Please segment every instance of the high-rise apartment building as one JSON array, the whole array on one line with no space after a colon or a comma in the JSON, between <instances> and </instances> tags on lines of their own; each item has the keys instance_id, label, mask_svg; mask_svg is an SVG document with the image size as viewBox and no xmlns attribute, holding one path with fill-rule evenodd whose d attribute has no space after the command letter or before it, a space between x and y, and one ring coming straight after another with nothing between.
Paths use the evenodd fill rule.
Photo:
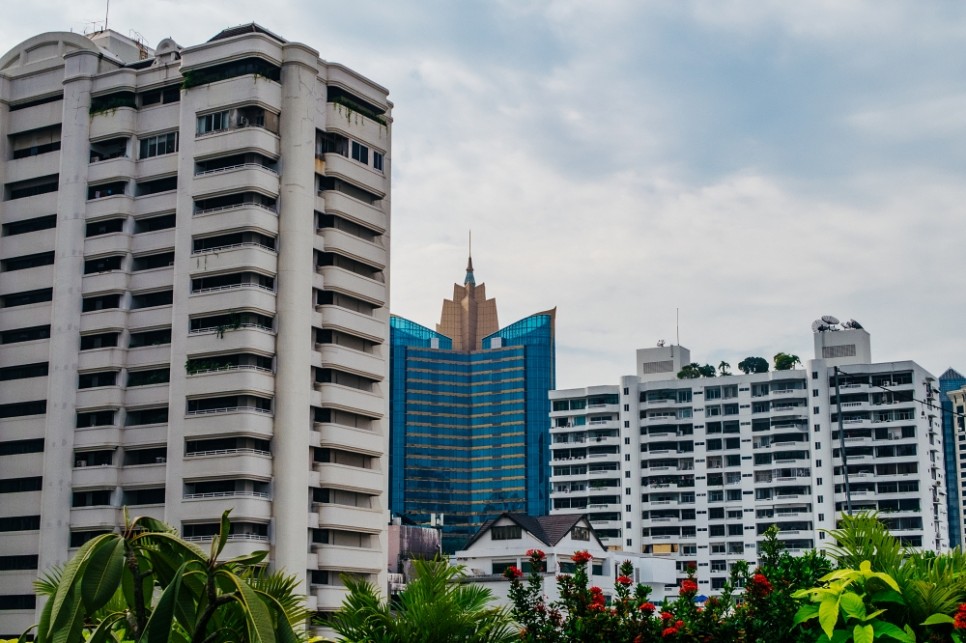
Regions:
<instances>
[{"instance_id":1,"label":"high-rise apartment building","mask_svg":"<svg viewBox=\"0 0 966 643\"><path fill-rule=\"evenodd\" d=\"M393 512L426 524L433 514L443 517L442 534L444 550L451 552L463 546L486 520L506 510L544 516L549 510L549 390L554 387L555 367L554 326L555 310L538 313L500 329L495 300L486 298L485 284L476 284L470 259L463 285L455 284L453 300L444 300L440 322L435 331L395 315L391 319L391 464L390 504Z\"/></svg>"},{"instance_id":2,"label":"high-rise apartment building","mask_svg":"<svg viewBox=\"0 0 966 643\"><path fill-rule=\"evenodd\" d=\"M0 59L0 381L0 620L2 633L14 633L34 622L33 578L52 565L59 564L93 535L118 528L124 508L166 520L191 541L211 540L223 509L232 508L233 530L226 556L269 547L271 565L302 577L311 608L324 612L338 608L344 594L339 574L355 574L382 585L385 579L388 326L391 106L385 89L339 64L324 62L316 51L252 24L223 31L207 42L183 48L166 38L154 50L109 30L89 36L51 31L23 41Z\"/></svg>"},{"instance_id":3,"label":"high-rise apartment building","mask_svg":"<svg viewBox=\"0 0 966 643\"><path fill-rule=\"evenodd\" d=\"M947 484L947 497L950 547L963 546L963 509L961 505L962 492L959 466L958 447L962 430L962 423L954 412L952 399L948 395L966 386L966 378L953 368L948 368L939 378L939 399L941 403L944 455Z\"/></svg>"},{"instance_id":4,"label":"high-rise apartment building","mask_svg":"<svg viewBox=\"0 0 966 643\"><path fill-rule=\"evenodd\" d=\"M936 413L931 412L935 379L913 361L872 364L869 334L856 323L820 323L814 327L815 358L795 369L680 380L674 376L691 360L687 348L663 345L637 351L637 375L624 377L619 385L552 391L552 513L585 512L609 547L676 557L682 578L688 565L695 563L702 593L721 589L733 561L756 561L763 532L775 523L781 530L779 537L792 552L823 546L825 534L819 530L835 528L837 516L846 511L877 510L890 529L908 545L939 551L949 546L942 430Z\"/></svg>"}]
</instances>

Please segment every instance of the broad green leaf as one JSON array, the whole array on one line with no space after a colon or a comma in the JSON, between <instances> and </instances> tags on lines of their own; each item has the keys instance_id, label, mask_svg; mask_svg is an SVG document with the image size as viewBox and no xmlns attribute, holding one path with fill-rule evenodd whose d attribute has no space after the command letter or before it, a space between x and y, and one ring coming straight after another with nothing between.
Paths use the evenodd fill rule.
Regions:
<instances>
[{"instance_id":1,"label":"broad green leaf","mask_svg":"<svg viewBox=\"0 0 966 643\"><path fill-rule=\"evenodd\" d=\"M274 621L275 634L278 643L299 643L300 639L291 626L284 609L280 603L271 595L259 590L255 590L258 595L270 609L275 616Z\"/></svg>"},{"instance_id":2,"label":"broad green leaf","mask_svg":"<svg viewBox=\"0 0 966 643\"><path fill-rule=\"evenodd\" d=\"M837 599L829 597L822 601L819 605L819 622L823 630L829 638L832 638L832 634L838 621L839 612Z\"/></svg>"},{"instance_id":3,"label":"broad green leaf","mask_svg":"<svg viewBox=\"0 0 966 643\"><path fill-rule=\"evenodd\" d=\"M50 620L51 625L55 627L62 623L61 614L65 601L74 588L75 581L82 573L87 564L90 552L106 540L120 537L116 534L102 534L85 543L80 549L68 562L64 569L56 592L52 598L53 603Z\"/></svg>"},{"instance_id":4,"label":"broad green leaf","mask_svg":"<svg viewBox=\"0 0 966 643\"><path fill-rule=\"evenodd\" d=\"M872 621L870 624L874 630L876 639L885 636L901 643L915 643L915 636L910 637L908 632L891 623L884 621Z\"/></svg>"},{"instance_id":5,"label":"broad green leaf","mask_svg":"<svg viewBox=\"0 0 966 643\"><path fill-rule=\"evenodd\" d=\"M841 610L849 617L864 620L866 613L865 605L861 597L854 593L848 592L841 596L839 605Z\"/></svg>"},{"instance_id":6,"label":"broad green leaf","mask_svg":"<svg viewBox=\"0 0 966 643\"><path fill-rule=\"evenodd\" d=\"M796 614L793 620L793 625L797 625L818 616L819 610L819 606L815 604L811 603L809 604L803 604L796 613Z\"/></svg>"},{"instance_id":7,"label":"broad green leaf","mask_svg":"<svg viewBox=\"0 0 966 643\"><path fill-rule=\"evenodd\" d=\"M902 605L905 605L906 602L900 593L891 589L886 589L870 594L869 596L870 602L874 604L883 603L894 603Z\"/></svg>"},{"instance_id":8,"label":"broad green leaf","mask_svg":"<svg viewBox=\"0 0 966 643\"><path fill-rule=\"evenodd\" d=\"M889 575L885 573L880 572L876 572L869 575L873 578L875 578L881 581L887 585L896 592L900 591L899 587L896 581Z\"/></svg>"},{"instance_id":9,"label":"broad green leaf","mask_svg":"<svg viewBox=\"0 0 966 643\"><path fill-rule=\"evenodd\" d=\"M249 585L236 575L226 571L220 571L219 576L230 582L237 591L234 598L242 604L249 627L252 643L276 643L270 614L267 607L256 593Z\"/></svg>"},{"instance_id":10,"label":"broad green leaf","mask_svg":"<svg viewBox=\"0 0 966 643\"><path fill-rule=\"evenodd\" d=\"M253 566L261 563L269 553L267 550L260 550L251 553L238 556L227 561L228 564L235 565Z\"/></svg>"},{"instance_id":11,"label":"broad green leaf","mask_svg":"<svg viewBox=\"0 0 966 643\"><path fill-rule=\"evenodd\" d=\"M108 540L103 541L99 546L92 550L88 564L80 584L80 592L85 609L89 615L104 606L114 594L118 587L123 569L125 546L123 539L117 538L112 541Z\"/></svg>"},{"instance_id":12,"label":"broad green leaf","mask_svg":"<svg viewBox=\"0 0 966 643\"><path fill-rule=\"evenodd\" d=\"M82 606L82 600L78 597L74 587L72 587L63 603L60 613L53 623L51 643L68 643L78 640L83 627L84 617Z\"/></svg>"},{"instance_id":13,"label":"broad green leaf","mask_svg":"<svg viewBox=\"0 0 966 643\"><path fill-rule=\"evenodd\" d=\"M872 625L867 624L863 625L859 624L854 627L853 632L853 637L854 643L873 643L874 633Z\"/></svg>"},{"instance_id":14,"label":"broad green leaf","mask_svg":"<svg viewBox=\"0 0 966 643\"><path fill-rule=\"evenodd\" d=\"M113 643L116 639L111 632L114 625L125 617L124 612L118 612L109 615L103 619L87 641L87 643L103 643L109 641Z\"/></svg>"},{"instance_id":15,"label":"broad green leaf","mask_svg":"<svg viewBox=\"0 0 966 643\"><path fill-rule=\"evenodd\" d=\"M175 607L177 603L181 589L181 578L185 569L191 561L184 563L178 570L172 583L162 593L155 608L150 617L146 627L140 638L138 643L167 643L174 621Z\"/></svg>"},{"instance_id":16,"label":"broad green leaf","mask_svg":"<svg viewBox=\"0 0 966 643\"><path fill-rule=\"evenodd\" d=\"M883 613L887 611L886 609L880 609L868 614L867 614L863 620L870 621L874 619Z\"/></svg>"},{"instance_id":17,"label":"broad green leaf","mask_svg":"<svg viewBox=\"0 0 966 643\"><path fill-rule=\"evenodd\" d=\"M935 613L928 617L921 625L949 624L953 624L955 622L953 618L945 614L939 613Z\"/></svg>"},{"instance_id":18,"label":"broad green leaf","mask_svg":"<svg viewBox=\"0 0 966 643\"><path fill-rule=\"evenodd\" d=\"M221 523L218 538L213 541L213 549L216 541L217 543L217 550L211 558L214 559L220 554L227 542L230 532L230 526L229 515L232 509L228 509L223 512L221 519Z\"/></svg>"}]
</instances>

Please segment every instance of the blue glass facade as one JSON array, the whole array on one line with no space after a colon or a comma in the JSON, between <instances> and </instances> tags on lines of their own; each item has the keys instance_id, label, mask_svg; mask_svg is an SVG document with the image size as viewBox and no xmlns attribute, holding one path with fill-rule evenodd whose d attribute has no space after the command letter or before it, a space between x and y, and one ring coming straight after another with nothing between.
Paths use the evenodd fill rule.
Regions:
<instances>
[{"instance_id":1,"label":"blue glass facade","mask_svg":"<svg viewBox=\"0 0 966 643\"><path fill-rule=\"evenodd\" d=\"M961 544L963 521L962 523L961 492L961 483L958 478L955 446L958 439L955 419L952 413L952 402L948 399L947 393L963 388L966 384L966 377L951 368L939 377L940 398L942 407L943 442L945 471L947 483L947 500L950 546L954 547Z\"/></svg>"},{"instance_id":2,"label":"blue glass facade","mask_svg":"<svg viewBox=\"0 0 966 643\"><path fill-rule=\"evenodd\" d=\"M488 517L506 511L543 515L549 510L549 392L555 384L554 312L536 314L497 331L482 340L482 349L466 352L452 350L452 343L448 337L400 317L391 317L391 391L390 508L417 522L428 522L430 513L444 514L443 545L448 552L461 547Z\"/></svg>"}]
</instances>

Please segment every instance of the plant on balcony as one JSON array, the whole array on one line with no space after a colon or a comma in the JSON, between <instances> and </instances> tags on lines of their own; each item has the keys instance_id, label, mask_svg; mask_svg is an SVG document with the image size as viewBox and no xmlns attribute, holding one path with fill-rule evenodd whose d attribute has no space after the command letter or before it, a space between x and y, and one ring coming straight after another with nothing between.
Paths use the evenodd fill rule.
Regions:
<instances>
[{"instance_id":1,"label":"plant on balcony","mask_svg":"<svg viewBox=\"0 0 966 643\"><path fill-rule=\"evenodd\" d=\"M343 113L343 108L347 119L351 120L352 113L355 113L368 118L383 126L387 125L385 117L378 113L345 96L338 96L331 99L331 102L339 106L338 112Z\"/></svg>"},{"instance_id":2,"label":"plant on balcony","mask_svg":"<svg viewBox=\"0 0 966 643\"><path fill-rule=\"evenodd\" d=\"M219 533L214 537L209 555L178 537L170 526L151 518L139 517L126 522L122 532L99 535L82 546L63 568L51 570L36 585L37 592L48 597L34 634L36 643L127 641L194 643L225 641L273 643L294 643L303 639L295 630L308 619L294 578L277 573L264 574L261 564L268 552L257 552L225 561L218 560L231 532L227 510L222 516Z\"/></svg>"},{"instance_id":3,"label":"plant on balcony","mask_svg":"<svg viewBox=\"0 0 966 643\"><path fill-rule=\"evenodd\" d=\"M116 94L100 97L93 97L89 110L91 116L107 112L115 112L118 108L125 107L136 108L136 100L134 94L125 92L126 93Z\"/></svg>"},{"instance_id":4,"label":"plant on balcony","mask_svg":"<svg viewBox=\"0 0 966 643\"><path fill-rule=\"evenodd\" d=\"M382 600L382 592L370 583L347 577L342 578L350 590L341 608L327 623L340 635L339 642L378 641L382 643L406 643L417 640L427 643L457 641L468 643L508 643L518 639L507 610L490 606L491 591L483 586L461 583L465 575L462 568L448 565L445 561L438 559L433 561L414 560L415 579L389 603Z\"/></svg>"}]
</instances>

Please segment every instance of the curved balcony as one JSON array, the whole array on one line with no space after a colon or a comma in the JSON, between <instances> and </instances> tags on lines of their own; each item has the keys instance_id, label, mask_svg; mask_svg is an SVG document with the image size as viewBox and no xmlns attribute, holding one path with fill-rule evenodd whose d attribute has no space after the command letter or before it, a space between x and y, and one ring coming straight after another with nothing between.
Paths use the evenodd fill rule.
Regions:
<instances>
[{"instance_id":1,"label":"curved balcony","mask_svg":"<svg viewBox=\"0 0 966 643\"><path fill-rule=\"evenodd\" d=\"M172 305L168 304L164 305L128 311L128 319L129 327L134 329L155 326L168 321L172 319Z\"/></svg>"},{"instance_id":2,"label":"curved balcony","mask_svg":"<svg viewBox=\"0 0 966 643\"><path fill-rule=\"evenodd\" d=\"M5 183L12 183L32 179L51 174L56 172L59 165L59 151L52 151L7 161L4 179Z\"/></svg>"},{"instance_id":3,"label":"curved balcony","mask_svg":"<svg viewBox=\"0 0 966 643\"><path fill-rule=\"evenodd\" d=\"M387 230L388 216L380 207L368 204L336 191L326 191L323 196L316 196L316 209L321 212L337 214L383 233Z\"/></svg>"},{"instance_id":4,"label":"curved balcony","mask_svg":"<svg viewBox=\"0 0 966 643\"><path fill-rule=\"evenodd\" d=\"M197 276L207 272L230 272L245 269L251 269L268 274L273 274L277 272L278 257L277 252L256 243L243 243L230 246L192 253L190 260L190 271L192 276Z\"/></svg>"},{"instance_id":5,"label":"curved balcony","mask_svg":"<svg viewBox=\"0 0 966 643\"><path fill-rule=\"evenodd\" d=\"M178 168L178 153L172 153L138 160L136 165L135 176L139 179L150 178L167 174L174 174ZM142 131L157 131L159 124L155 123L150 126L143 128ZM175 118L175 127L177 124L177 118Z\"/></svg>"},{"instance_id":6,"label":"curved balcony","mask_svg":"<svg viewBox=\"0 0 966 643\"><path fill-rule=\"evenodd\" d=\"M388 260L388 253L381 245L368 241L334 228L325 228L321 230L324 240L326 251L332 251L382 269L386 267Z\"/></svg>"},{"instance_id":7,"label":"curved balcony","mask_svg":"<svg viewBox=\"0 0 966 643\"><path fill-rule=\"evenodd\" d=\"M368 377L374 380L381 381L387 377L387 365L383 358L375 354L358 351L334 344L316 344L315 349L319 360L317 363L324 367L334 367Z\"/></svg>"},{"instance_id":8,"label":"curved balcony","mask_svg":"<svg viewBox=\"0 0 966 643\"><path fill-rule=\"evenodd\" d=\"M239 286L217 290L213 290L197 293L193 293L189 296L188 307L189 316L212 311L225 311L255 309L275 313L275 292L256 286Z\"/></svg>"},{"instance_id":9,"label":"curved balcony","mask_svg":"<svg viewBox=\"0 0 966 643\"><path fill-rule=\"evenodd\" d=\"M114 426L106 426L104 427L77 429L74 433L74 448L102 447L117 447L122 443L121 434L121 428Z\"/></svg>"},{"instance_id":10,"label":"curved balcony","mask_svg":"<svg viewBox=\"0 0 966 643\"><path fill-rule=\"evenodd\" d=\"M371 119L355 113L343 106L329 101L326 105L326 120L325 125L326 131L338 133L362 142L378 149L386 149L389 145L389 134L387 126L381 124Z\"/></svg>"},{"instance_id":11,"label":"curved balcony","mask_svg":"<svg viewBox=\"0 0 966 643\"><path fill-rule=\"evenodd\" d=\"M226 492L222 493L193 494L185 495L181 501L182 521L218 521L227 504L233 508L232 515L232 521L253 520L261 522L270 520L272 516L272 500L266 495L257 495L251 492Z\"/></svg>"},{"instance_id":12,"label":"curved balcony","mask_svg":"<svg viewBox=\"0 0 966 643\"><path fill-rule=\"evenodd\" d=\"M360 412L365 415L373 417L383 417L387 409L387 400L377 393L368 392L341 385L325 383L327 384L315 384L315 391L312 397L312 403L317 406L322 406L345 410L352 412Z\"/></svg>"},{"instance_id":13,"label":"curved balcony","mask_svg":"<svg viewBox=\"0 0 966 643\"><path fill-rule=\"evenodd\" d=\"M117 408L122 407L124 397L123 390L117 386L108 386L104 387L100 387L78 390L76 396L76 408L106 408L110 407Z\"/></svg>"},{"instance_id":14,"label":"curved balcony","mask_svg":"<svg viewBox=\"0 0 966 643\"><path fill-rule=\"evenodd\" d=\"M192 232L196 235L208 235L230 230L244 229L258 231L271 236L276 236L278 232L278 216L275 211L255 204L244 204L237 206L195 214L192 220Z\"/></svg>"},{"instance_id":15,"label":"curved balcony","mask_svg":"<svg viewBox=\"0 0 966 643\"><path fill-rule=\"evenodd\" d=\"M133 214L138 215L147 215L176 210L177 204L177 190L170 190L149 195L141 196L134 198L134 206Z\"/></svg>"},{"instance_id":16,"label":"curved balcony","mask_svg":"<svg viewBox=\"0 0 966 643\"><path fill-rule=\"evenodd\" d=\"M322 266L317 268L317 272L322 275L322 286L326 289L344 293L365 300L380 306L386 305L386 289L385 284L362 276L345 269L334 266Z\"/></svg>"},{"instance_id":17,"label":"curved balcony","mask_svg":"<svg viewBox=\"0 0 966 643\"><path fill-rule=\"evenodd\" d=\"M3 202L4 217L7 223L57 213L58 192L50 192L34 196Z\"/></svg>"},{"instance_id":18,"label":"curved balcony","mask_svg":"<svg viewBox=\"0 0 966 643\"><path fill-rule=\"evenodd\" d=\"M326 175L345 180L351 183L362 187L375 194L381 198L385 196L387 183L385 175L381 172L375 171L370 167L338 154L327 152L324 156Z\"/></svg>"},{"instance_id":19,"label":"curved balcony","mask_svg":"<svg viewBox=\"0 0 966 643\"><path fill-rule=\"evenodd\" d=\"M138 254L153 251L173 248L175 245L175 229L165 229L146 233L142 233L134 235L131 246L131 252Z\"/></svg>"},{"instance_id":20,"label":"curved balcony","mask_svg":"<svg viewBox=\"0 0 966 643\"><path fill-rule=\"evenodd\" d=\"M271 414L248 408L238 408L236 409L221 409L211 412L187 414L185 418L185 437L190 438L230 436L247 436L265 439L270 439L273 435L274 419Z\"/></svg>"},{"instance_id":21,"label":"curved balcony","mask_svg":"<svg viewBox=\"0 0 966 643\"><path fill-rule=\"evenodd\" d=\"M123 136L132 136L137 130L137 110L130 107L118 107L91 116L89 137L92 141Z\"/></svg>"},{"instance_id":22,"label":"curved balcony","mask_svg":"<svg viewBox=\"0 0 966 643\"><path fill-rule=\"evenodd\" d=\"M14 134L53 126L61 123L63 116L63 99L34 106L27 109L12 111L8 112L8 129L7 134Z\"/></svg>"},{"instance_id":23,"label":"curved balcony","mask_svg":"<svg viewBox=\"0 0 966 643\"><path fill-rule=\"evenodd\" d=\"M84 254L88 256L106 254L111 254L126 253L130 252L132 239L131 235L123 232L119 232L86 239L84 243Z\"/></svg>"},{"instance_id":24,"label":"curved balcony","mask_svg":"<svg viewBox=\"0 0 966 643\"><path fill-rule=\"evenodd\" d=\"M281 107L281 85L266 78L250 74L243 75L193 87L189 90L194 94L208 93L213 105L224 101L223 96L230 96L233 103L256 103L278 112ZM235 46L242 45L244 50L230 53L232 57L253 53L253 45L262 45L253 40L247 39L240 41L236 41ZM269 60L277 60L280 55L277 51L264 51Z\"/></svg>"},{"instance_id":25,"label":"curved balcony","mask_svg":"<svg viewBox=\"0 0 966 643\"><path fill-rule=\"evenodd\" d=\"M174 281L174 268L171 266L140 271L131 273L128 288L135 292L159 289L172 286Z\"/></svg>"},{"instance_id":26,"label":"curved balcony","mask_svg":"<svg viewBox=\"0 0 966 643\"><path fill-rule=\"evenodd\" d=\"M139 367L153 365L161 365L169 363L171 356L171 345L163 345L153 346L154 345L127 349L126 360L127 367Z\"/></svg>"},{"instance_id":27,"label":"curved balcony","mask_svg":"<svg viewBox=\"0 0 966 643\"><path fill-rule=\"evenodd\" d=\"M319 447L336 448L374 456L383 456L386 449L385 437L378 433L363 429L358 429L330 423L315 423L313 426L315 437L314 445Z\"/></svg>"},{"instance_id":28,"label":"curved balcony","mask_svg":"<svg viewBox=\"0 0 966 643\"><path fill-rule=\"evenodd\" d=\"M105 272L87 274L82 277L82 292L86 294L125 290L128 282L128 273L123 270L113 270Z\"/></svg>"},{"instance_id":29,"label":"curved balcony","mask_svg":"<svg viewBox=\"0 0 966 643\"><path fill-rule=\"evenodd\" d=\"M75 488L110 488L118 486L119 482L119 468L113 465L105 465L101 466L75 466L72 472L72 486Z\"/></svg>"},{"instance_id":30,"label":"curved balcony","mask_svg":"<svg viewBox=\"0 0 966 643\"><path fill-rule=\"evenodd\" d=\"M386 512L381 510L322 503L313 503L313 512L317 519L317 528L349 530L379 534L388 522L388 516Z\"/></svg>"},{"instance_id":31,"label":"curved balcony","mask_svg":"<svg viewBox=\"0 0 966 643\"><path fill-rule=\"evenodd\" d=\"M88 167L88 172L87 176L88 182L93 183L106 182L110 180L126 180L133 176L135 171L135 163L133 159L122 156L90 163Z\"/></svg>"},{"instance_id":32,"label":"curved balcony","mask_svg":"<svg viewBox=\"0 0 966 643\"><path fill-rule=\"evenodd\" d=\"M328 329L341 330L351 334L364 337L373 341L381 343L385 342L388 335L388 327L384 320L334 305L320 305L315 307L317 312L313 324L321 328Z\"/></svg>"},{"instance_id":33,"label":"curved balcony","mask_svg":"<svg viewBox=\"0 0 966 643\"><path fill-rule=\"evenodd\" d=\"M121 469L119 475L120 485L163 485L165 481L166 467L165 463L161 462L153 464L126 466Z\"/></svg>"},{"instance_id":34,"label":"curved balcony","mask_svg":"<svg viewBox=\"0 0 966 643\"><path fill-rule=\"evenodd\" d=\"M183 467L182 478L187 479L209 477L234 477L242 475L270 480L273 474L273 461L270 454L252 449L229 449L198 452L186 454L183 461Z\"/></svg>"},{"instance_id":35,"label":"curved balcony","mask_svg":"<svg viewBox=\"0 0 966 643\"><path fill-rule=\"evenodd\" d=\"M318 473L320 486L362 492L377 495L381 494L386 482L386 476L382 471L352 467L330 463L315 463L314 468Z\"/></svg>"},{"instance_id":36,"label":"curved balcony","mask_svg":"<svg viewBox=\"0 0 966 643\"><path fill-rule=\"evenodd\" d=\"M258 392L270 395L274 393L275 376L271 371L244 366L234 366L217 370L188 375L188 381L187 385L192 395L206 395L215 394L227 391L238 392Z\"/></svg>"},{"instance_id":37,"label":"curved balcony","mask_svg":"<svg viewBox=\"0 0 966 643\"><path fill-rule=\"evenodd\" d=\"M167 383L144 386L140 386L126 389L124 397L125 403L128 407L157 406L167 403L169 399L169 386Z\"/></svg>"},{"instance_id":38,"label":"curved balcony","mask_svg":"<svg viewBox=\"0 0 966 643\"><path fill-rule=\"evenodd\" d=\"M247 127L218 132L195 139L194 144L194 154L196 158L207 158L247 152L259 153L270 158L278 158L280 154L280 140L278 136L263 128L257 127Z\"/></svg>"},{"instance_id":39,"label":"curved balcony","mask_svg":"<svg viewBox=\"0 0 966 643\"><path fill-rule=\"evenodd\" d=\"M113 215L131 216L134 212L134 198L126 194L116 194L114 195L88 200L86 203L86 216L88 219L103 218Z\"/></svg>"},{"instance_id":40,"label":"curved balcony","mask_svg":"<svg viewBox=\"0 0 966 643\"><path fill-rule=\"evenodd\" d=\"M275 332L258 327L242 325L239 329L227 329L220 335L216 328L200 331L190 331L187 338L186 351L187 355L197 355L209 352L214 348L224 352L236 352L244 350L251 350L262 353L270 354L275 352Z\"/></svg>"},{"instance_id":41,"label":"curved balcony","mask_svg":"<svg viewBox=\"0 0 966 643\"><path fill-rule=\"evenodd\" d=\"M341 586L321 586L315 585L310 587L310 596L316 600L316 609L320 611L333 611L339 609L343 604L348 594L348 588ZM33 617L32 611L30 616ZM337 570L338 568L332 568Z\"/></svg>"},{"instance_id":42,"label":"curved balcony","mask_svg":"<svg viewBox=\"0 0 966 643\"><path fill-rule=\"evenodd\" d=\"M94 527L98 528L111 529L122 524L123 519L121 509L108 506L91 507L70 508L70 526L77 528L89 528Z\"/></svg>"},{"instance_id":43,"label":"curved balcony","mask_svg":"<svg viewBox=\"0 0 966 643\"><path fill-rule=\"evenodd\" d=\"M195 174L193 178L191 193L193 197L207 196L252 190L277 197L279 193L279 176L275 171L255 163L246 163Z\"/></svg>"},{"instance_id":44,"label":"curved balcony","mask_svg":"<svg viewBox=\"0 0 966 643\"><path fill-rule=\"evenodd\" d=\"M339 546L315 544L313 549L317 556L319 569L378 573L386 567L385 556L381 550Z\"/></svg>"},{"instance_id":45,"label":"curved balcony","mask_svg":"<svg viewBox=\"0 0 966 643\"><path fill-rule=\"evenodd\" d=\"M82 351L78 354L77 361L77 366L78 370L106 370L111 369L118 370L126 365L127 358L125 349L117 347L109 347L97 349Z\"/></svg>"}]
</instances>

